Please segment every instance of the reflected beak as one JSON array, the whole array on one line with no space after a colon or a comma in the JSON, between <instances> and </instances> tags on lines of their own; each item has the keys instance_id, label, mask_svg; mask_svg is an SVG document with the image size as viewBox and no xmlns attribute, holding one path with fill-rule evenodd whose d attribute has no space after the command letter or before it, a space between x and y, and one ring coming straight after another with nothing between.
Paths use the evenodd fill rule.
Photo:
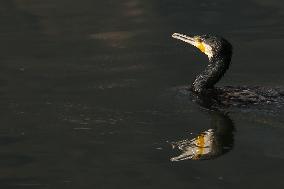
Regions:
<instances>
[{"instance_id":1,"label":"reflected beak","mask_svg":"<svg viewBox=\"0 0 284 189\"><path fill-rule=\"evenodd\" d=\"M192 37L190 37L186 35L178 33L174 33L173 35L172 33L172 37L179 40L183 41L190 44L194 46L197 46L196 40Z\"/></svg>"}]
</instances>

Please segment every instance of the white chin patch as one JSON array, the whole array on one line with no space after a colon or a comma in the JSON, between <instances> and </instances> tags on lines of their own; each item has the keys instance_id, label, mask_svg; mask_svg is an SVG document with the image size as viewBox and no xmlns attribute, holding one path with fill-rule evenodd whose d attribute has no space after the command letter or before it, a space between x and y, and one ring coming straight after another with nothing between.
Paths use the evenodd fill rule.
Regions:
<instances>
[{"instance_id":1,"label":"white chin patch","mask_svg":"<svg viewBox=\"0 0 284 189\"><path fill-rule=\"evenodd\" d=\"M205 50L204 52L208 57L210 60L213 56L213 54L212 47L206 44L204 44Z\"/></svg>"}]
</instances>

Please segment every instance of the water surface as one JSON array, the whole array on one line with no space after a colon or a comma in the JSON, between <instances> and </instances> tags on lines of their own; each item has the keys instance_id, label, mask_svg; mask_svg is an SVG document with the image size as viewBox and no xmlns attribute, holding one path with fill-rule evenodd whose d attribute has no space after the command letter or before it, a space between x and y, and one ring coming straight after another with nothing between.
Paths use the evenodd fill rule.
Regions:
<instances>
[{"instance_id":1,"label":"water surface","mask_svg":"<svg viewBox=\"0 0 284 189\"><path fill-rule=\"evenodd\" d=\"M272 110L234 111L226 117L215 112L209 112L185 98L177 98L177 88L189 84L206 63L206 57L193 48L170 38L173 32L192 34L214 33L225 37L231 41L234 47L233 64L220 85L255 85L284 87L283 60L284 25L283 2L279 0L219 1L203 0L180 1L166 0L147 1L137 0L103 1L83 0L79 1L57 0L1 0L0 5L0 47L1 51L0 78L0 188L138 188L243 188L283 188L284 165L284 123L282 110ZM213 129L221 141L220 146L223 151L212 158L201 161L186 160L171 162L171 158L179 156L181 151L171 147L179 141L191 140Z\"/></svg>"}]
</instances>

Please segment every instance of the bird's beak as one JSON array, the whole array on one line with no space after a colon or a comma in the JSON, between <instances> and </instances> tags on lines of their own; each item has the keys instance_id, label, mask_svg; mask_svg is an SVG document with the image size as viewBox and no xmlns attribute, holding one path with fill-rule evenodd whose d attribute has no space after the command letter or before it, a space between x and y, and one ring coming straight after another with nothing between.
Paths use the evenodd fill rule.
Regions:
<instances>
[{"instance_id":1,"label":"bird's beak","mask_svg":"<svg viewBox=\"0 0 284 189\"><path fill-rule=\"evenodd\" d=\"M197 45L196 41L194 37L190 37L186 35L178 33L173 33L172 36L174 38L185 42L190 44L194 46L198 46Z\"/></svg>"},{"instance_id":2,"label":"bird's beak","mask_svg":"<svg viewBox=\"0 0 284 189\"><path fill-rule=\"evenodd\" d=\"M190 37L186 35L178 33L174 33L173 35L172 33L172 37L179 40L183 41L192 45L199 49L200 51L204 53L210 58L212 56L211 47L202 42L196 37Z\"/></svg>"}]
</instances>

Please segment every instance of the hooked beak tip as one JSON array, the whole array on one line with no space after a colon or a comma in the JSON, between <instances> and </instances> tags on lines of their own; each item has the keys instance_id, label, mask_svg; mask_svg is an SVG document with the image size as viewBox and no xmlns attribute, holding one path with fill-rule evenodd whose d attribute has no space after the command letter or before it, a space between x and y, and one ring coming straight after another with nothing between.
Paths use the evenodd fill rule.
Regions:
<instances>
[{"instance_id":1,"label":"hooked beak tip","mask_svg":"<svg viewBox=\"0 0 284 189\"><path fill-rule=\"evenodd\" d=\"M186 36L186 35L178 33L174 33L173 32L172 37L178 39L187 37Z\"/></svg>"},{"instance_id":2,"label":"hooked beak tip","mask_svg":"<svg viewBox=\"0 0 284 189\"><path fill-rule=\"evenodd\" d=\"M172 36L174 38L178 36L180 34L178 33L173 33Z\"/></svg>"}]
</instances>

